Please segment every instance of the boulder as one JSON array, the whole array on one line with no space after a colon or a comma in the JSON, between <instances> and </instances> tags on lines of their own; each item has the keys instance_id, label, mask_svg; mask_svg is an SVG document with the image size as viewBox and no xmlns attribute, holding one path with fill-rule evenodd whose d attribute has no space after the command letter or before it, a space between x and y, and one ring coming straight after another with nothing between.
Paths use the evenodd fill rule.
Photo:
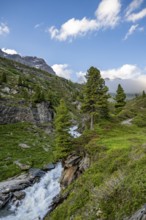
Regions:
<instances>
[{"instance_id":1,"label":"boulder","mask_svg":"<svg viewBox=\"0 0 146 220\"><path fill-rule=\"evenodd\" d=\"M81 156L74 155L70 155L65 161L65 167L71 167L78 164L80 161L81 160Z\"/></svg>"},{"instance_id":2,"label":"boulder","mask_svg":"<svg viewBox=\"0 0 146 220\"><path fill-rule=\"evenodd\" d=\"M6 93L10 93L10 88L9 87L5 87L1 89L1 91Z\"/></svg>"},{"instance_id":3,"label":"boulder","mask_svg":"<svg viewBox=\"0 0 146 220\"><path fill-rule=\"evenodd\" d=\"M14 161L14 165L15 164L23 171L29 170L31 166L27 164L23 164L18 161Z\"/></svg>"},{"instance_id":4,"label":"boulder","mask_svg":"<svg viewBox=\"0 0 146 220\"><path fill-rule=\"evenodd\" d=\"M43 170L48 171L49 171L55 168L55 165L53 163L49 163L49 164L44 165Z\"/></svg>"},{"instance_id":5,"label":"boulder","mask_svg":"<svg viewBox=\"0 0 146 220\"><path fill-rule=\"evenodd\" d=\"M25 196L25 192L23 191L17 191L13 193L13 196L18 200L20 200L24 198Z\"/></svg>"},{"instance_id":6,"label":"boulder","mask_svg":"<svg viewBox=\"0 0 146 220\"><path fill-rule=\"evenodd\" d=\"M27 149L31 147L29 146L28 145L24 143L20 143L19 146L20 147L24 149Z\"/></svg>"},{"instance_id":7,"label":"boulder","mask_svg":"<svg viewBox=\"0 0 146 220\"><path fill-rule=\"evenodd\" d=\"M63 175L61 179L61 184L63 188L67 187L76 177L76 172L78 168L78 166L72 166L74 167L70 167L64 171Z\"/></svg>"},{"instance_id":8,"label":"boulder","mask_svg":"<svg viewBox=\"0 0 146 220\"><path fill-rule=\"evenodd\" d=\"M6 204L10 199L11 198L11 194L0 193L0 208L1 208L6 205Z\"/></svg>"},{"instance_id":9,"label":"boulder","mask_svg":"<svg viewBox=\"0 0 146 220\"><path fill-rule=\"evenodd\" d=\"M45 171L42 170L37 168L33 168L29 169L29 175L32 179L33 178L39 177L40 178L44 176L45 175Z\"/></svg>"},{"instance_id":10,"label":"boulder","mask_svg":"<svg viewBox=\"0 0 146 220\"><path fill-rule=\"evenodd\" d=\"M86 156L82 157L78 155L73 154L69 156L68 156L66 160L64 162L64 169L61 180L61 185L64 189L66 187L80 175L88 168L89 168L90 164L90 160L88 156L89 155L84 155Z\"/></svg>"},{"instance_id":11,"label":"boulder","mask_svg":"<svg viewBox=\"0 0 146 220\"><path fill-rule=\"evenodd\" d=\"M131 218L126 218L123 220L146 220L146 203L142 208L137 211Z\"/></svg>"},{"instance_id":12,"label":"boulder","mask_svg":"<svg viewBox=\"0 0 146 220\"><path fill-rule=\"evenodd\" d=\"M90 164L90 158L87 156L85 156L80 162L79 167L79 171L83 172L87 169L89 168Z\"/></svg>"}]
</instances>

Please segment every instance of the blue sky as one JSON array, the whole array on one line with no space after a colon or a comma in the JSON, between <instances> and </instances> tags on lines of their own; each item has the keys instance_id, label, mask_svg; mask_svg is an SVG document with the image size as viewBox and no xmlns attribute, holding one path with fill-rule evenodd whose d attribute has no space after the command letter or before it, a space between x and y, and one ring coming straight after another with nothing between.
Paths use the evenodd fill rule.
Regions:
<instances>
[{"instance_id":1,"label":"blue sky","mask_svg":"<svg viewBox=\"0 0 146 220\"><path fill-rule=\"evenodd\" d=\"M121 78L124 80L138 80L139 84L146 87L146 0L86 0L12 0L0 0L0 48L4 48L9 53L16 51L22 55L36 56L44 58L48 64L52 66L58 75L74 80L80 81L84 81L84 76L87 70L92 65L100 69L103 77L112 79Z\"/></svg>"}]
</instances>

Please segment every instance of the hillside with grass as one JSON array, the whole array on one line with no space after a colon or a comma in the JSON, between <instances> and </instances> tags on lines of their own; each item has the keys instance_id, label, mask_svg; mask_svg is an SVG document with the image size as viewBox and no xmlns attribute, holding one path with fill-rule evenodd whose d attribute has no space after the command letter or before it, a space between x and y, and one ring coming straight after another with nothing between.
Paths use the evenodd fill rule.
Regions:
<instances>
[{"instance_id":1,"label":"hillside with grass","mask_svg":"<svg viewBox=\"0 0 146 220\"><path fill-rule=\"evenodd\" d=\"M53 129L54 131L53 119L55 115L55 109L58 105L61 98L64 98L72 114L72 120L76 121L79 116L77 112L77 105L75 101L79 93L81 86L70 81L48 73L44 71L29 67L11 60L0 58L0 131L0 181L29 169L31 167L43 167L44 164L55 161L53 154Z\"/></svg>"},{"instance_id":2,"label":"hillside with grass","mask_svg":"<svg viewBox=\"0 0 146 220\"><path fill-rule=\"evenodd\" d=\"M0 58L0 124L0 181L5 180L10 177L26 172L31 168L42 168L50 162L55 162L62 160L64 164L67 156L73 155L77 159L88 158L88 166L77 173L76 177L61 189L60 197L63 198L49 215L44 218L47 220L118 220L129 220L132 214L146 203L146 114L146 97L145 93L125 102L126 96L125 94L122 99L122 105L116 105L115 102L109 102L110 96L98 69L91 67L88 71L88 77L89 81L83 86L64 79L44 71L29 67L19 63L4 58ZM74 139L68 132L71 125L77 125L82 135ZM74 170L78 171L76 163Z\"/></svg>"},{"instance_id":3,"label":"hillside with grass","mask_svg":"<svg viewBox=\"0 0 146 220\"><path fill-rule=\"evenodd\" d=\"M77 140L76 146L80 147L80 151L84 151L91 157L91 167L66 189L62 191L62 195L69 194L68 198L59 206L57 207L47 219L56 220L58 219L63 220L69 220L70 218L76 220L88 219L97 220L97 219L104 220L117 220L130 219L130 216L144 205L146 201L146 172L145 174L146 166L146 126L145 122L146 110L146 97L139 96L133 100L128 101L123 110L116 116L107 121L103 121L96 125L94 131L85 131L83 135ZM128 119L132 119L131 124L125 123Z\"/></svg>"}]
</instances>

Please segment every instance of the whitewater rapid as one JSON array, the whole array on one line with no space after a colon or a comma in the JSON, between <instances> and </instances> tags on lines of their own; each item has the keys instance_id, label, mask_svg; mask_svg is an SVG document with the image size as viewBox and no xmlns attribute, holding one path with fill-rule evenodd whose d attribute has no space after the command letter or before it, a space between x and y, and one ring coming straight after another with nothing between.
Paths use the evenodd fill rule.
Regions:
<instances>
[{"instance_id":1,"label":"whitewater rapid","mask_svg":"<svg viewBox=\"0 0 146 220\"><path fill-rule=\"evenodd\" d=\"M54 169L46 173L41 179L39 183L35 183L34 185L29 187L24 190L23 190L26 194L25 198L23 199L18 207L12 203L8 212L10 214L4 217L0 217L1 220L34 220L43 219L43 218L51 208L49 208L51 205L54 197L55 197L59 194L60 190L60 184L59 182L63 168L61 163L58 163Z\"/></svg>"},{"instance_id":2,"label":"whitewater rapid","mask_svg":"<svg viewBox=\"0 0 146 220\"><path fill-rule=\"evenodd\" d=\"M77 131L78 127L79 126L75 125L71 127L70 128L69 133L70 133L72 137L76 138L82 136L80 135L82 134Z\"/></svg>"}]
</instances>

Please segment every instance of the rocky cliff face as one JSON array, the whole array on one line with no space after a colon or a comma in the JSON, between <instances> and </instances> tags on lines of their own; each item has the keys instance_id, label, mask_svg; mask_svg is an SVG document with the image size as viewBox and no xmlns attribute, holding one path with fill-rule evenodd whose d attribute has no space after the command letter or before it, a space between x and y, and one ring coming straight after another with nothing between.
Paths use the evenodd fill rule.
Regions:
<instances>
[{"instance_id":1,"label":"rocky cliff face","mask_svg":"<svg viewBox=\"0 0 146 220\"><path fill-rule=\"evenodd\" d=\"M41 124L51 122L53 119L53 110L51 109L50 104L49 102L44 102L38 103L35 105L30 104L27 106L25 102L26 101L19 101L19 103L15 103L9 100L1 100L0 103L0 124L6 124L20 122L26 121L24 122L29 122L37 124Z\"/></svg>"},{"instance_id":2,"label":"rocky cliff face","mask_svg":"<svg viewBox=\"0 0 146 220\"><path fill-rule=\"evenodd\" d=\"M14 55L8 54L4 52L0 49L0 57L2 57L6 58L11 59L18 62L28 66L37 68L45 71L54 75L55 75L55 73L53 69L41 58L36 57L26 56L23 57L18 54L12 54Z\"/></svg>"},{"instance_id":3,"label":"rocky cliff face","mask_svg":"<svg viewBox=\"0 0 146 220\"><path fill-rule=\"evenodd\" d=\"M83 157L79 156L75 154L72 154L71 156L70 154L64 162L64 169L61 180L61 184L62 188L65 188L78 177L87 169L89 168L90 164L90 159L87 154Z\"/></svg>"},{"instance_id":4,"label":"rocky cliff face","mask_svg":"<svg viewBox=\"0 0 146 220\"><path fill-rule=\"evenodd\" d=\"M146 220L146 203L142 208L137 211L131 218L126 218L123 220Z\"/></svg>"}]
</instances>

